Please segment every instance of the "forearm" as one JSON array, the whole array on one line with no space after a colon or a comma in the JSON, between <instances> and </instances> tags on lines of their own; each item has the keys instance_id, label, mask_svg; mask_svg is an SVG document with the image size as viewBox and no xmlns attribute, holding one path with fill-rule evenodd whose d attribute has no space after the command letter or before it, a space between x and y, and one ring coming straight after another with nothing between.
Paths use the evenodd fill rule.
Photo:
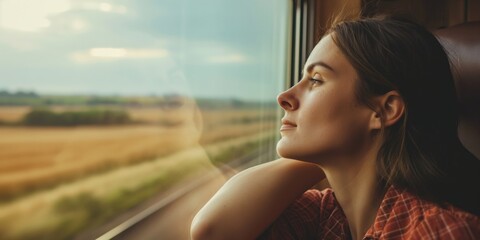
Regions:
<instances>
[{"instance_id":1,"label":"forearm","mask_svg":"<svg viewBox=\"0 0 480 240\"><path fill-rule=\"evenodd\" d=\"M279 159L274 161L253 167L242 172L236 175L229 180L196 215L192 225L192 239L252 239L259 235L265 229L280 215L283 210L305 191L325 177L320 168L316 165L299 161L286 159Z\"/></svg>"}]
</instances>

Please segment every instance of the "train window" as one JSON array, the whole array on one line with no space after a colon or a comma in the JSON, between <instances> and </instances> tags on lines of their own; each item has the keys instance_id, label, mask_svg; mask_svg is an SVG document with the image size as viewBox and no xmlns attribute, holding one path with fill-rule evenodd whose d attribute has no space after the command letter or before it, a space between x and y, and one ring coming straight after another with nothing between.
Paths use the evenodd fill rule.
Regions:
<instances>
[{"instance_id":1,"label":"train window","mask_svg":"<svg viewBox=\"0 0 480 240\"><path fill-rule=\"evenodd\" d=\"M185 239L188 223L195 212L232 173L243 166L255 164L275 158L275 143L279 119L276 96L285 85L292 2L287 0L247 0L235 1L213 0L116 0L35 0L1 0L0 5L0 171L0 239L73 239L112 238L122 234L126 239Z\"/></svg>"}]
</instances>

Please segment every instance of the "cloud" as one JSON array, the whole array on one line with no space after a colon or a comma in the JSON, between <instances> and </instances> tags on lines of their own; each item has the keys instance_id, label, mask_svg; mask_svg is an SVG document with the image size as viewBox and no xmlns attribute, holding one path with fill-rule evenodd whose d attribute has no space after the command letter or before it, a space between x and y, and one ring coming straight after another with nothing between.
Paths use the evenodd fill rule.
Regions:
<instances>
[{"instance_id":1,"label":"cloud","mask_svg":"<svg viewBox=\"0 0 480 240\"><path fill-rule=\"evenodd\" d=\"M49 27L51 23L48 16L64 12L70 9L70 2L63 0L38 0L34 1L22 0L5 0L0 3L0 27L21 31L31 32L35 32L41 29Z\"/></svg>"},{"instance_id":2,"label":"cloud","mask_svg":"<svg viewBox=\"0 0 480 240\"><path fill-rule=\"evenodd\" d=\"M70 59L77 63L81 63L85 64L89 63L93 63L101 61L110 61L130 59L145 59L164 58L169 55L169 51L162 49L139 49L117 48L92 48L85 51L81 51L75 52L70 55Z\"/></svg>"},{"instance_id":3,"label":"cloud","mask_svg":"<svg viewBox=\"0 0 480 240\"><path fill-rule=\"evenodd\" d=\"M105 2L92 1L88 2L89 1L85 1L83 2L79 2L78 4L74 5L74 8L81 9L89 10L93 10L111 13L123 14L127 13L127 7L122 5Z\"/></svg>"},{"instance_id":4,"label":"cloud","mask_svg":"<svg viewBox=\"0 0 480 240\"><path fill-rule=\"evenodd\" d=\"M0 27L13 30L25 32L37 32L52 26L51 17L68 11L80 9L81 10L88 10L99 11L107 13L125 14L128 10L126 6L105 2L89 1L75 2L71 0L37 0L33 1L29 0L4 0L0 2ZM84 27L77 22L73 27Z\"/></svg>"}]
</instances>

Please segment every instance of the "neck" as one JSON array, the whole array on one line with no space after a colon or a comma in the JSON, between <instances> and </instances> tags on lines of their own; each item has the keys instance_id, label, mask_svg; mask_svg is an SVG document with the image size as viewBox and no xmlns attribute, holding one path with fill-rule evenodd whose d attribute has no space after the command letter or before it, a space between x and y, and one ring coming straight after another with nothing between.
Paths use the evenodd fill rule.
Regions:
<instances>
[{"instance_id":1,"label":"neck","mask_svg":"<svg viewBox=\"0 0 480 240\"><path fill-rule=\"evenodd\" d=\"M331 186L335 193L336 198L343 210L348 221L350 229L352 235L352 239L362 239L366 232L371 227L375 220L376 215L384 194L384 190L379 183L379 178L376 172L376 151L370 151L375 154L367 154L359 158L351 158L350 156L348 161L341 161L336 163L345 163L344 166L338 166L325 168L324 171Z\"/></svg>"}]
</instances>

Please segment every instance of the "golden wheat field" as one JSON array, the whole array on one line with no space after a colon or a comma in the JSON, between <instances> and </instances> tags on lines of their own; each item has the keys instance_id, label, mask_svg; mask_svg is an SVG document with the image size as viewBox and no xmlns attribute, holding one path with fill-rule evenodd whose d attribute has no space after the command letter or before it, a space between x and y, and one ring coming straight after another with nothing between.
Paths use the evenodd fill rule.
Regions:
<instances>
[{"instance_id":1,"label":"golden wheat field","mask_svg":"<svg viewBox=\"0 0 480 240\"><path fill-rule=\"evenodd\" d=\"M0 190L0 195L4 198L10 198L35 189L51 186L64 181L76 179L95 172L103 171L120 166L133 164L160 156L164 156L199 143L206 144L217 141L249 135L274 126L273 122L264 122L244 123L231 120L254 116L259 113L251 110L229 111L205 111L200 115L187 111L172 112L167 115L163 114L156 108L145 108L135 109L131 108L129 112L135 119L151 123L142 125L104 126L61 127L0 127ZM13 112L18 114L17 118L21 117L19 113L29 111L24 107L0 108L0 119L10 116L9 120L15 119L9 114ZM163 119L182 123L174 126L165 126L155 123Z\"/></svg>"},{"instance_id":2,"label":"golden wheat field","mask_svg":"<svg viewBox=\"0 0 480 240\"><path fill-rule=\"evenodd\" d=\"M138 124L107 126L46 127L35 127L8 125L0 126L0 194L0 239L49 239L53 236L59 239L69 239L84 228L102 222L147 197L153 192L171 185L173 180L187 177L196 172L215 170L208 153L220 155L238 146L245 146L272 132L277 124L273 118L277 115L275 110L260 112L254 109L213 109L200 111L194 104L177 110L166 111L158 108L126 108L129 114ZM31 109L27 107L0 107L0 122L18 122ZM54 107L55 112L77 110L82 108ZM76 223L67 229L63 227L68 223ZM267 116L264 120L258 116Z\"/></svg>"}]
</instances>

